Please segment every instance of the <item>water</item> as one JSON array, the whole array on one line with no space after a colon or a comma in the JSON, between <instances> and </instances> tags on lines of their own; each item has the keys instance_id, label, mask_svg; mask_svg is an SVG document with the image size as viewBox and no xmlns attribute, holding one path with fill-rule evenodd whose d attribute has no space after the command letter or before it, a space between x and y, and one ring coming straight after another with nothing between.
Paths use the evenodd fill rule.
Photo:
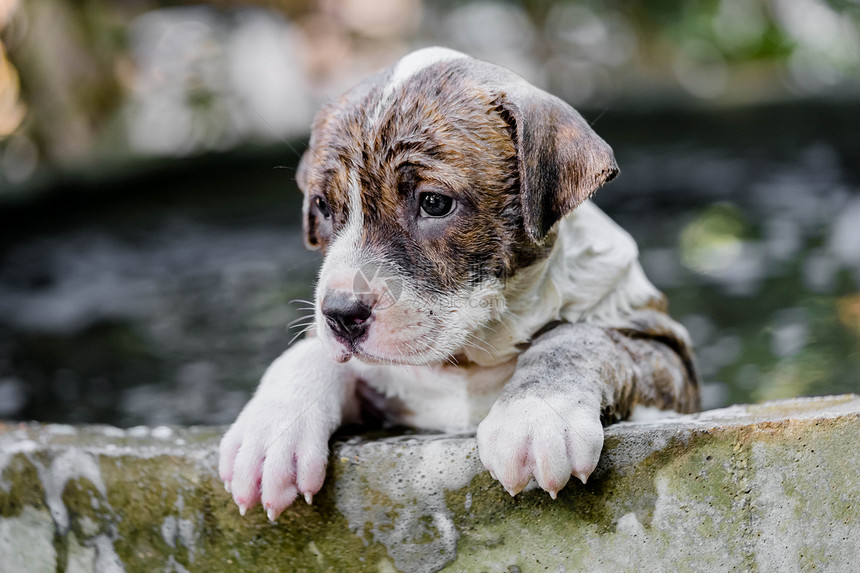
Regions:
<instances>
[{"instance_id":1,"label":"water","mask_svg":"<svg viewBox=\"0 0 860 573\"><path fill-rule=\"evenodd\" d=\"M182 161L127 174L85 174L52 184L45 195L0 205L0 417L65 422L105 422L119 425L229 423L249 397L266 366L288 345L298 329L287 326L302 315L301 305L289 301L309 298L320 257L303 249L300 236L299 195L290 178L296 159L287 148L277 148ZM596 196L596 202L637 238L647 274L669 297L672 314L689 328L697 348L707 407L796 395L860 391L860 146L851 135L860 132L860 114L854 106L833 104L713 112L634 115L611 112L602 116L595 128L614 146L623 175Z\"/></svg>"}]
</instances>

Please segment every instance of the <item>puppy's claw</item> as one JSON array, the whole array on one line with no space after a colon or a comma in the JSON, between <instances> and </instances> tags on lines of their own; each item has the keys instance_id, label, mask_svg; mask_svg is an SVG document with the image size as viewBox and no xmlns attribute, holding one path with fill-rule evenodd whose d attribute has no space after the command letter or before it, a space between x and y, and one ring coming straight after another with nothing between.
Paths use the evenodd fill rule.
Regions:
<instances>
[{"instance_id":1,"label":"puppy's claw","mask_svg":"<svg viewBox=\"0 0 860 573\"><path fill-rule=\"evenodd\" d=\"M247 507L243 504L239 504L239 511L240 515L244 517L246 513L247 509Z\"/></svg>"},{"instance_id":2,"label":"puppy's claw","mask_svg":"<svg viewBox=\"0 0 860 573\"><path fill-rule=\"evenodd\" d=\"M488 470L493 480L497 480L497 478L495 472L491 470Z\"/></svg>"},{"instance_id":3,"label":"puppy's claw","mask_svg":"<svg viewBox=\"0 0 860 573\"><path fill-rule=\"evenodd\" d=\"M308 505L312 505L313 498L313 494L310 492L305 492L304 494L304 498L306 502Z\"/></svg>"},{"instance_id":4,"label":"puppy's claw","mask_svg":"<svg viewBox=\"0 0 860 573\"><path fill-rule=\"evenodd\" d=\"M578 473L574 473L574 476L578 478L583 484L586 484L589 476L589 473L587 473L583 471L583 472Z\"/></svg>"},{"instance_id":5,"label":"puppy's claw","mask_svg":"<svg viewBox=\"0 0 860 573\"><path fill-rule=\"evenodd\" d=\"M550 496L553 500L557 499L558 491L549 490L548 492Z\"/></svg>"},{"instance_id":6,"label":"puppy's claw","mask_svg":"<svg viewBox=\"0 0 860 573\"><path fill-rule=\"evenodd\" d=\"M229 480L225 480L227 481L224 481L224 488L227 493L231 493L231 483Z\"/></svg>"},{"instance_id":7,"label":"puppy's claw","mask_svg":"<svg viewBox=\"0 0 860 573\"><path fill-rule=\"evenodd\" d=\"M502 484L503 486L506 491L513 497L514 497L518 494L523 490L525 486L524 485L516 486L509 487L503 483Z\"/></svg>"},{"instance_id":8,"label":"puppy's claw","mask_svg":"<svg viewBox=\"0 0 860 573\"><path fill-rule=\"evenodd\" d=\"M269 507L266 511L267 517L269 521L273 523L276 522L278 515L276 511L273 507Z\"/></svg>"}]
</instances>

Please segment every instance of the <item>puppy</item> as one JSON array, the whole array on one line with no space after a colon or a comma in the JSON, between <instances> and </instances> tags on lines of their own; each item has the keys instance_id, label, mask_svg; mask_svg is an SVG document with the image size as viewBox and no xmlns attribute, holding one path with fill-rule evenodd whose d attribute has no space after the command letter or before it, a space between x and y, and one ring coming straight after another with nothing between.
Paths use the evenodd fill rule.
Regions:
<instances>
[{"instance_id":1,"label":"puppy","mask_svg":"<svg viewBox=\"0 0 860 573\"><path fill-rule=\"evenodd\" d=\"M686 331L666 315L663 297L644 276L633 239L587 199L619 172L612 151L574 109L507 70L445 48L417 50L323 108L315 118L309 148L300 162L296 180L304 194L303 229L306 246L325 254L315 294L315 333L292 346L268 368L256 393L221 442L219 472L242 514L260 501L272 521L301 494L309 504L324 482L330 435L343 423L359 422L367 404L384 413L388 422L427 430L476 432L482 464L514 496L533 479L554 498L572 475L585 482L597 464L603 443L603 425L625 418L637 404L688 412L698 409L698 384Z\"/></svg>"}]
</instances>

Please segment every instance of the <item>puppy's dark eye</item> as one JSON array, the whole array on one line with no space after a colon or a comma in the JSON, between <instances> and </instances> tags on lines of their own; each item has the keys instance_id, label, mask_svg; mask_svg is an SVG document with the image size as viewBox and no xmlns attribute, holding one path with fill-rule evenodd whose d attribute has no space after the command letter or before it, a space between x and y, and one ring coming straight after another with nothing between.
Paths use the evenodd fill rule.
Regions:
<instances>
[{"instance_id":1,"label":"puppy's dark eye","mask_svg":"<svg viewBox=\"0 0 860 573\"><path fill-rule=\"evenodd\" d=\"M314 201L315 205L318 210L325 219L329 219L331 215L330 208L328 204L324 198L320 196L315 196Z\"/></svg>"},{"instance_id":2,"label":"puppy's dark eye","mask_svg":"<svg viewBox=\"0 0 860 573\"><path fill-rule=\"evenodd\" d=\"M447 216L453 211L456 206L455 200L451 197L437 193L429 192L420 193L419 199L421 211L421 216L438 218Z\"/></svg>"}]
</instances>

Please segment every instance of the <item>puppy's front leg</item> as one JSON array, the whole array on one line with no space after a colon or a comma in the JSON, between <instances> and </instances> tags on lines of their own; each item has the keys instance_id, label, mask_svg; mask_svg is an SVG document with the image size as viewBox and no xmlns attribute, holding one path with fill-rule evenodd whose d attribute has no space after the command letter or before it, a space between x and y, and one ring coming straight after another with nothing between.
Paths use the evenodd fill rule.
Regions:
<instances>
[{"instance_id":1,"label":"puppy's front leg","mask_svg":"<svg viewBox=\"0 0 860 573\"><path fill-rule=\"evenodd\" d=\"M272 521L302 493L308 503L323 485L328 455L328 441L345 417L354 415L357 411L355 392L355 376L345 364L336 363L331 359L318 338L308 338L297 343L272 363L265 373L257 391L222 440L220 446L219 474L243 514L261 500L268 516Z\"/></svg>"},{"instance_id":2,"label":"puppy's front leg","mask_svg":"<svg viewBox=\"0 0 860 573\"><path fill-rule=\"evenodd\" d=\"M596 466L603 446L603 423L628 416L634 404L654 405L686 411L695 409L698 397L694 378L678 353L665 343L646 336L632 336L624 331L583 324L563 324L537 338L519 358L515 374L476 431L481 460L494 477L513 495L521 491L533 476L539 485L554 498L573 474L584 483Z\"/></svg>"}]
</instances>

